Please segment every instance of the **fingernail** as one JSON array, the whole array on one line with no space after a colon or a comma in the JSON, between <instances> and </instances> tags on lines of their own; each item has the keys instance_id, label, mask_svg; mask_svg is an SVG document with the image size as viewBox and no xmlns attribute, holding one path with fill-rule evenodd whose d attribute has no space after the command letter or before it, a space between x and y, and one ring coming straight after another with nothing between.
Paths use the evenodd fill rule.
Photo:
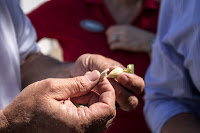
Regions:
<instances>
[{"instance_id":1,"label":"fingernail","mask_svg":"<svg viewBox=\"0 0 200 133\"><path fill-rule=\"evenodd\" d=\"M86 73L86 77L91 81L95 81L99 79L100 77L100 73L98 71L94 70L95 71L89 72Z\"/></svg>"}]
</instances>

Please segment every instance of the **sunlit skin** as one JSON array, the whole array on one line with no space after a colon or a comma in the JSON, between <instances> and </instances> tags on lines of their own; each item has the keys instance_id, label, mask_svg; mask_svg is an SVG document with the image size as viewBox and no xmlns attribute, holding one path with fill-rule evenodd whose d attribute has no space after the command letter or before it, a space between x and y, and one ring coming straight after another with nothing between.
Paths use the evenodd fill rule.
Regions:
<instances>
[{"instance_id":1,"label":"sunlit skin","mask_svg":"<svg viewBox=\"0 0 200 133\"><path fill-rule=\"evenodd\" d=\"M41 54L34 54L29 56L21 67L22 82L25 87L21 93L14 99L12 103L0 111L0 132L4 133L8 131L19 133L18 132L30 133L31 132L43 133L66 132L101 132L104 128L108 126L115 116L116 110L115 104L116 102L120 105L121 109L129 111L135 109L138 103L136 95L142 92L144 87L144 83L143 79L134 74L126 73L124 72L119 74L116 78L118 82L114 80L105 78L100 79L100 72L107 68L114 66L118 66L123 67L120 63L100 55L85 54L79 57L75 63L63 63ZM82 104L87 106L77 108L74 104ZM95 86L98 90L98 93L91 91Z\"/></svg>"}]
</instances>

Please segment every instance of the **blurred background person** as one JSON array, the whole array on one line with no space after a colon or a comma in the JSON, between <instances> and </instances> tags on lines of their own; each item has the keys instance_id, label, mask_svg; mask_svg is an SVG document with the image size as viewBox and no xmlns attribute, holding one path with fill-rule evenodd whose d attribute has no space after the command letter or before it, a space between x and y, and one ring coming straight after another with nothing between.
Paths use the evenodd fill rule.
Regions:
<instances>
[{"instance_id":1,"label":"blurred background person","mask_svg":"<svg viewBox=\"0 0 200 133\"><path fill-rule=\"evenodd\" d=\"M62 48L64 60L69 62L74 61L81 55L85 53L91 53L100 54L118 61L126 66L132 62L135 66L135 73L143 78L150 61L149 55L151 51L151 44L154 39L157 27L157 22L159 10L159 2L154 0L81 0L77 1L69 0L52 0L43 4L28 15L37 32L38 40L39 40L45 37L56 39ZM133 112L125 112L121 110L118 110L116 119L106 132L120 133L123 132L149 132L148 128L144 120L143 114L142 112L144 103L142 99L143 95L139 96L139 104L137 109ZM132 125L138 125L133 127Z\"/></svg>"}]
</instances>

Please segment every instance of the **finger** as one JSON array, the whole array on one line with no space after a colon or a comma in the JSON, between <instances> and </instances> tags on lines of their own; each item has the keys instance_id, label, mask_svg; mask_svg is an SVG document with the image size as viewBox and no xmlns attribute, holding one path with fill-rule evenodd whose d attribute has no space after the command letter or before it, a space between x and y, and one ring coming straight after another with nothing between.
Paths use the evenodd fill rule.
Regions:
<instances>
[{"instance_id":1,"label":"finger","mask_svg":"<svg viewBox=\"0 0 200 133\"><path fill-rule=\"evenodd\" d=\"M113 36L118 33L115 32L116 33L114 34L114 32L108 32L106 35L107 35L107 41L108 45L110 45L115 41L115 37Z\"/></svg>"},{"instance_id":2,"label":"finger","mask_svg":"<svg viewBox=\"0 0 200 133\"><path fill-rule=\"evenodd\" d=\"M108 28L107 32L106 30L107 41L109 45L110 45L115 42L121 40L121 35L120 37L121 33L119 32L121 32L120 28L121 30L120 26L110 26L112 27Z\"/></svg>"},{"instance_id":3,"label":"finger","mask_svg":"<svg viewBox=\"0 0 200 133\"><path fill-rule=\"evenodd\" d=\"M122 40L122 43L124 39L122 38L124 38L122 33L120 32L122 31L117 31L115 32L111 32L111 33L107 35L107 41L109 45L113 44L114 43L121 42Z\"/></svg>"},{"instance_id":4,"label":"finger","mask_svg":"<svg viewBox=\"0 0 200 133\"><path fill-rule=\"evenodd\" d=\"M116 113L115 108L115 93L114 89L110 83L107 79L108 78L103 78L102 80L101 78L98 84L99 91L100 95L99 98L99 102L96 103L90 106L90 110L98 116L101 117L108 117L110 119L114 117Z\"/></svg>"},{"instance_id":5,"label":"finger","mask_svg":"<svg viewBox=\"0 0 200 133\"><path fill-rule=\"evenodd\" d=\"M121 37L120 33L115 33L111 35L110 35L108 39L109 46L110 45L114 43L120 42L121 41Z\"/></svg>"},{"instance_id":6,"label":"finger","mask_svg":"<svg viewBox=\"0 0 200 133\"><path fill-rule=\"evenodd\" d=\"M125 67L123 66L118 62L113 60L100 55L90 54L85 54L78 60L82 63L79 65L83 65L83 68L86 70L97 70L101 72L108 68L112 66L114 66Z\"/></svg>"},{"instance_id":7,"label":"finger","mask_svg":"<svg viewBox=\"0 0 200 133\"><path fill-rule=\"evenodd\" d=\"M78 110L82 112L83 113L79 113L79 116L83 117L87 116L87 119L91 121L98 121L99 126L103 125L103 127L104 127L110 123L115 116L116 115L115 104L115 94L114 89L107 79L105 77L104 79L100 79L100 80L97 86L98 86L100 94L100 95L95 94L92 92L89 93L91 94L86 94L85 96L81 96L81 99L75 98L72 99L74 103L75 102L85 103L80 101L81 100L85 100L85 97L87 100L89 105L90 105L89 108L81 108ZM91 98L90 100L87 99Z\"/></svg>"},{"instance_id":8,"label":"finger","mask_svg":"<svg viewBox=\"0 0 200 133\"><path fill-rule=\"evenodd\" d=\"M48 89L55 99L60 100L64 100L69 98L70 97L77 97L83 95L87 93L93 89L96 84L97 84L100 77L100 75L99 71L95 70L93 72L87 73L85 76L81 76L73 78L63 79L50 79L46 81L46 87L51 89Z\"/></svg>"},{"instance_id":9,"label":"finger","mask_svg":"<svg viewBox=\"0 0 200 133\"><path fill-rule=\"evenodd\" d=\"M110 45L110 49L112 50L116 50L124 48L121 46L123 46L123 42L121 41L117 42L115 42L111 44Z\"/></svg>"},{"instance_id":10,"label":"finger","mask_svg":"<svg viewBox=\"0 0 200 133\"><path fill-rule=\"evenodd\" d=\"M115 32L123 30L125 26L123 25L115 25L111 26L107 29L106 34L107 35L113 33L117 33Z\"/></svg>"},{"instance_id":11,"label":"finger","mask_svg":"<svg viewBox=\"0 0 200 133\"><path fill-rule=\"evenodd\" d=\"M99 101L99 94L95 93L97 92L92 91L84 95L79 97L76 97L69 99L73 102L72 103L76 104L85 105L89 106Z\"/></svg>"},{"instance_id":12,"label":"finger","mask_svg":"<svg viewBox=\"0 0 200 133\"><path fill-rule=\"evenodd\" d=\"M138 101L137 97L132 93L133 92L127 91L127 89L112 79L109 80L113 87L114 87L116 95L116 100L122 110L126 111L130 111L134 110L137 106L138 105Z\"/></svg>"},{"instance_id":13,"label":"finger","mask_svg":"<svg viewBox=\"0 0 200 133\"><path fill-rule=\"evenodd\" d=\"M122 46L127 43L129 42L130 38L129 39L127 34L129 34L124 31L115 31L117 32L113 32L107 35L107 39L108 45L111 45L117 43L117 44L120 43L121 45L119 46Z\"/></svg>"},{"instance_id":14,"label":"finger","mask_svg":"<svg viewBox=\"0 0 200 133\"><path fill-rule=\"evenodd\" d=\"M142 78L134 74L126 73L124 72L122 73L117 76L117 80L121 85L125 87L130 91L136 94L140 94L144 89L145 86L144 81Z\"/></svg>"},{"instance_id":15,"label":"finger","mask_svg":"<svg viewBox=\"0 0 200 133\"><path fill-rule=\"evenodd\" d=\"M114 89L110 83L106 78L102 78L104 79L100 79L100 80L97 86L98 86L99 92L100 94L99 99L100 104L96 104L92 105L91 109L94 108L96 110L95 108L98 108L103 112L104 109L100 108L100 105L101 104L103 103L105 107L106 104L106 106L111 108L114 109L115 107L115 93Z\"/></svg>"},{"instance_id":16,"label":"finger","mask_svg":"<svg viewBox=\"0 0 200 133\"><path fill-rule=\"evenodd\" d=\"M99 91L100 95L99 101L107 104L112 107L113 106L114 108L115 102L115 92L113 87L107 79L108 78L103 78L102 80L101 78L98 84Z\"/></svg>"},{"instance_id":17,"label":"finger","mask_svg":"<svg viewBox=\"0 0 200 133\"><path fill-rule=\"evenodd\" d=\"M114 32L118 31L118 29L119 25L112 25L114 26L110 26L106 31L106 35L111 34L109 33L114 33Z\"/></svg>"}]
</instances>

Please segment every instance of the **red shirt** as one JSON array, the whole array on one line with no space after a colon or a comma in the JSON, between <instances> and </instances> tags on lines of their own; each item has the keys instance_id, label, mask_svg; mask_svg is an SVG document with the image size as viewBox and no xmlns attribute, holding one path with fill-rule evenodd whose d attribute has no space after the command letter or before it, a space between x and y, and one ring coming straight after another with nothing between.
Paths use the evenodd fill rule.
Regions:
<instances>
[{"instance_id":1,"label":"red shirt","mask_svg":"<svg viewBox=\"0 0 200 133\"><path fill-rule=\"evenodd\" d=\"M79 0L78 2L75 0L52 0L47 2L34 11L28 15L37 32L38 40L44 37L54 38L58 40L62 48L63 48L64 58L65 61L74 61L81 55L85 53L89 53L100 54L118 61L124 65L127 65L133 63L135 67L135 73L143 78L147 68L150 62L150 60L147 54L138 52L130 52L121 50L115 51L111 51L108 46L105 34L106 29L112 25L115 25L116 23L112 17L103 1L104 0ZM117 119L115 119L114 124L112 124L107 132L119 133L138 132L149 132L144 120L142 112L143 106L142 94L139 98L139 105L135 112L124 112L120 110L117 113ZM153 0L146 0L143 5L142 9L136 18L132 21L132 25L137 27L151 32L156 33L158 16L159 8L159 3ZM104 28L104 30L100 32L93 32L86 29L82 28L81 23L85 20L94 20L100 23Z\"/></svg>"}]
</instances>

